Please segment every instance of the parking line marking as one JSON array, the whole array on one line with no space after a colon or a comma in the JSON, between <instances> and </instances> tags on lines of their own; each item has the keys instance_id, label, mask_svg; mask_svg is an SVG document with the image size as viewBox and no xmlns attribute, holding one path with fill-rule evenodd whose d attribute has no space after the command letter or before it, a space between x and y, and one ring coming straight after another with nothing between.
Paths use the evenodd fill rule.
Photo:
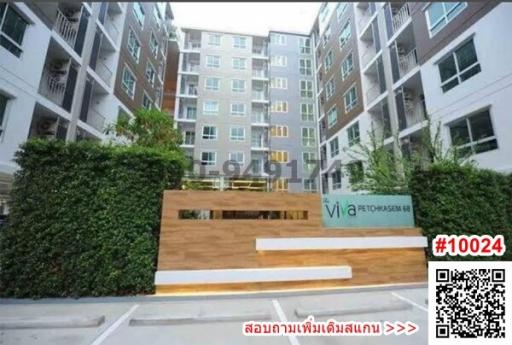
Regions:
<instances>
[{"instance_id":1,"label":"parking line marking","mask_svg":"<svg viewBox=\"0 0 512 345\"><path fill-rule=\"evenodd\" d=\"M139 306L137 303L136 305L132 306L129 310L120 317L108 328L97 338L95 340L91 345L99 345L117 329Z\"/></svg>"},{"instance_id":2,"label":"parking line marking","mask_svg":"<svg viewBox=\"0 0 512 345\"><path fill-rule=\"evenodd\" d=\"M273 299L272 302L275 310L281 322L287 322L287 319L285 314L278 301L279 300ZM291 345L300 345L300 344L296 336L289 336L289 340Z\"/></svg>"},{"instance_id":3,"label":"parking line marking","mask_svg":"<svg viewBox=\"0 0 512 345\"><path fill-rule=\"evenodd\" d=\"M428 309L418 304L411 300L396 293L392 292L391 293L392 295L404 301L409 303L414 306L428 313Z\"/></svg>"}]
</instances>

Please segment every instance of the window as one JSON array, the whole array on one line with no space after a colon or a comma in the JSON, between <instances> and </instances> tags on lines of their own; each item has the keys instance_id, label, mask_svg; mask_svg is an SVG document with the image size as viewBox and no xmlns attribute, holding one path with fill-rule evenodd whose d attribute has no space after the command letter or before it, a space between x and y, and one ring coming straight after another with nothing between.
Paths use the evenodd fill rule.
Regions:
<instances>
[{"instance_id":1,"label":"window","mask_svg":"<svg viewBox=\"0 0 512 345\"><path fill-rule=\"evenodd\" d=\"M278 192L287 192L288 190L288 179L284 178L279 178L272 181L272 190Z\"/></svg>"},{"instance_id":2,"label":"window","mask_svg":"<svg viewBox=\"0 0 512 345\"><path fill-rule=\"evenodd\" d=\"M271 112L280 112L284 113L288 112L288 103L284 101L275 101L271 103Z\"/></svg>"},{"instance_id":3,"label":"window","mask_svg":"<svg viewBox=\"0 0 512 345\"><path fill-rule=\"evenodd\" d=\"M327 113L328 124L328 128L330 128L334 126L337 122L337 112L336 107L332 107Z\"/></svg>"},{"instance_id":4,"label":"window","mask_svg":"<svg viewBox=\"0 0 512 345\"><path fill-rule=\"evenodd\" d=\"M335 82L333 78L331 78L326 84L326 100L330 99L334 94L335 90Z\"/></svg>"},{"instance_id":5,"label":"window","mask_svg":"<svg viewBox=\"0 0 512 345\"><path fill-rule=\"evenodd\" d=\"M332 186L333 190L340 189L341 189L342 185L342 174L341 169L336 169L332 174L331 172Z\"/></svg>"},{"instance_id":6,"label":"window","mask_svg":"<svg viewBox=\"0 0 512 345\"><path fill-rule=\"evenodd\" d=\"M299 61L300 73L301 75L306 76L311 76L312 74L312 61L309 59L300 59Z\"/></svg>"},{"instance_id":7,"label":"window","mask_svg":"<svg viewBox=\"0 0 512 345\"><path fill-rule=\"evenodd\" d=\"M451 140L452 145L457 148L457 149L462 156L481 153L499 148L498 147L496 136L495 136L491 119L489 109L486 109L450 124L449 125Z\"/></svg>"},{"instance_id":8,"label":"window","mask_svg":"<svg viewBox=\"0 0 512 345\"><path fill-rule=\"evenodd\" d=\"M4 2L0 4L0 45L17 57L20 57L22 52L22 44L26 28L29 24L15 9L11 4Z\"/></svg>"},{"instance_id":9,"label":"window","mask_svg":"<svg viewBox=\"0 0 512 345\"><path fill-rule=\"evenodd\" d=\"M138 22L141 26L143 26L145 17L145 13L143 8L140 2L137 2L133 3L133 13Z\"/></svg>"},{"instance_id":10,"label":"window","mask_svg":"<svg viewBox=\"0 0 512 345\"><path fill-rule=\"evenodd\" d=\"M339 2L336 9L337 15L338 20L340 20L343 15L346 11L348 7L348 3L344 2Z\"/></svg>"},{"instance_id":11,"label":"window","mask_svg":"<svg viewBox=\"0 0 512 345\"><path fill-rule=\"evenodd\" d=\"M329 51L326 55L324 59L324 65L325 71L328 71L331 67L333 63L333 56L332 51Z\"/></svg>"},{"instance_id":12,"label":"window","mask_svg":"<svg viewBox=\"0 0 512 345\"><path fill-rule=\"evenodd\" d=\"M4 121L6 113L7 104L9 100L10 99L6 96L0 93L0 135L4 132L5 128L4 127Z\"/></svg>"},{"instance_id":13,"label":"window","mask_svg":"<svg viewBox=\"0 0 512 345\"><path fill-rule=\"evenodd\" d=\"M231 115L238 116L245 116L246 112L246 105L243 103L232 103L231 106Z\"/></svg>"},{"instance_id":14,"label":"window","mask_svg":"<svg viewBox=\"0 0 512 345\"><path fill-rule=\"evenodd\" d=\"M305 80L301 80L300 83L300 89L301 97L304 98L312 98L313 96L313 82L311 81Z\"/></svg>"},{"instance_id":15,"label":"window","mask_svg":"<svg viewBox=\"0 0 512 345\"><path fill-rule=\"evenodd\" d=\"M352 86L344 95L345 112L348 112L357 106L358 101L357 99L357 95L355 86Z\"/></svg>"},{"instance_id":16,"label":"window","mask_svg":"<svg viewBox=\"0 0 512 345\"><path fill-rule=\"evenodd\" d=\"M287 163L288 161L288 152L286 151L271 151L270 158L271 161L279 163Z\"/></svg>"},{"instance_id":17,"label":"window","mask_svg":"<svg viewBox=\"0 0 512 345\"><path fill-rule=\"evenodd\" d=\"M245 49L247 46L247 38L245 37L238 36L234 36L233 39L233 47L236 48L241 49Z\"/></svg>"},{"instance_id":18,"label":"window","mask_svg":"<svg viewBox=\"0 0 512 345\"><path fill-rule=\"evenodd\" d=\"M272 55L271 58L271 65L277 67L286 67L287 65L287 58L286 56L276 55Z\"/></svg>"},{"instance_id":19,"label":"window","mask_svg":"<svg viewBox=\"0 0 512 345\"><path fill-rule=\"evenodd\" d=\"M347 164L347 169L349 176L349 183L352 184L359 183L363 181L364 179L364 172L363 165L361 161L358 161Z\"/></svg>"},{"instance_id":20,"label":"window","mask_svg":"<svg viewBox=\"0 0 512 345\"><path fill-rule=\"evenodd\" d=\"M221 42L221 35L219 34L209 34L208 37L208 45L213 46L220 46Z\"/></svg>"},{"instance_id":21,"label":"window","mask_svg":"<svg viewBox=\"0 0 512 345\"><path fill-rule=\"evenodd\" d=\"M341 68L342 79L344 80L350 73L353 69L354 68L353 59L353 53L351 53L343 60Z\"/></svg>"},{"instance_id":22,"label":"window","mask_svg":"<svg viewBox=\"0 0 512 345\"><path fill-rule=\"evenodd\" d=\"M138 63L139 61L140 56L141 46L137 38L132 30L129 31L128 40L128 45L127 43L128 50L133 59Z\"/></svg>"},{"instance_id":23,"label":"window","mask_svg":"<svg viewBox=\"0 0 512 345\"><path fill-rule=\"evenodd\" d=\"M244 163L244 153L242 152L230 152L229 155L229 161L238 165L243 165Z\"/></svg>"},{"instance_id":24,"label":"window","mask_svg":"<svg viewBox=\"0 0 512 345\"><path fill-rule=\"evenodd\" d=\"M427 8L426 12L427 20L429 31L431 37L437 33L459 14L467 6L467 2L440 2L436 3L434 2Z\"/></svg>"},{"instance_id":25,"label":"window","mask_svg":"<svg viewBox=\"0 0 512 345\"><path fill-rule=\"evenodd\" d=\"M270 83L270 87L276 89L287 89L287 82L288 82L287 78L276 77L272 77Z\"/></svg>"},{"instance_id":26,"label":"window","mask_svg":"<svg viewBox=\"0 0 512 345\"><path fill-rule=\"evenodd\" d=\"M217 101L204 101L203 106L203 115L217 115L219 111L219 105Z\"/></svg>"},{"instance_id":27,"label":"window","mask_svg":"<svg viewBox=\"0 0 512 345\"><path fill-rule=\"evenodd\" d=\"M150 50L155 58L159 57L158 56L158 42L154 34L152 33L151 32L150 40L149 44Z\"/></svg>"},{"instance_id":28,"label":"window","mask_svg":"<svg viewBox=\"0 0 512 345\"><path fill-rule=\"evenodd\" d=\"M148 61L146 68L145 74L146 78L150 83L153 87L155 80L156 72L152 64Z\"/></svg>"},{"instance_id":29,"label":"window","mask_svg":"<svg viewBox=\"0 0 512 345\"><path fill-rule=\"evenodd\" d=\"M312 104L301 103L301 120L304 122L313 122L314 120L314 105Z\"/></svg>"},{"instance_id":30,"label":"window","mask_svg":"<svg viewBox=\"0 0 512 345\"><path fill-rule=\"evenodd\" d=\"M299 53L302 54L311 54L311 41L309 38L301 37L299 39Z\"/></svg>"},{"instance_id":31,"label":"window","mask_svg":"<svg viewBox=\"0 0 512 345\"><path fill-rule=\"evenodd\" d=\"M304 152L302 153L303 163L303 169L307 171L311 171L315 169L316 163L316 153L314 152Z\"/></svg>"},{"instance_id":32,"label":"window","mask_svg":"<svg viewBox=\"0 0 512 345\"><path fill-rule=\"evenodd\" d=\"M202 135L202 139L209 140L213 140L217 139L217 128L214 126L203 126Z\"/></svg>"},{"instance_id":33,"label":"window","mask_svg":"<svg viewBox=\"0 0 512 345\"><path fill-rule=\"evenodd\" d=\"M241 70L245 70L246 68L246 64L247 60L246 58L242 58L236 57L232 59L233 67L234 69Z\"/></svg>"},{"instance_id":34,"label":"window","mask_svg":"<svg viewBox=\"0 0 512 345\"><path fill-rule=\"evenodd\" d=\"M245 92L246 85L246 81L245 80L237 79L233 79L232 82L232 91L240 93Z\"/></svg>"},{"instance_id":35,"label":"window","mask_svg":"<svg viewBox=\"0 0 512 345\"><path fill-rule=\"evenodd\" d=\"M253 159L251 160L252 174L257 175L261 175L263 171L263 164L262 160L258 159Z\"/></svg>"},{"instance_id":36,"label":"window","mask_svg":"<svg viewBox=\"0 0 512 345\"><path fill-rule=\"evenodd\" d=\"M317 189L316 183L316 179L305 179L303 180L304 190L306 192L315 192Z\"/></svg>"},{"instance_id":37,"label":"window","mask_svg":"<svg viewBox=\"0 0 512 345\"><path fill-rule=\"evenodd\" d=\"M220 89L220 78L214 77L206 77L205 80L205 88L206 90L217 91Z\"/></svg>"},{"instance_id":38,"label":"window","mask_svg":"<svg viewBox=\"0 0 512 345\"><path fill-rule=\"evenodd\" d=\"M160 13L158 9L158 6L154 6L153 9L153 14L158 27L160 27L162 20Z\"/></svg>"},{"instance_id":39,"label":"window","mask_svg":"<svg viewBox=\"0 0 512 345\"><path fill-rule=\"evenodd\" d=\"M325 30L323 37L323 46L324 48L327 44L331 36L331 30L330 25L328 25Z\"/></svg>"},{"instance_id":40,"label":"window","mask_svg":"<svg viewBox=\"0 0 512 345\"><path fill-rule=\"evenodd\" d=\"M206 67L211 68L220 68L220 56L211 55L207 55L206 58Z\"/></svg>"},{"instance_id":41,"label":"window","mask_svg":"<svg viewBox=\"0 0 512 345\"><path fill-rule=\"evenodd\" d=\"M438 66L441 79L441 87L444 93L466 80L477 74L481 71L480 65L477 58L473 40L473 38L459 47L452 53L441 61Z\"/></svg>"},{"instance_id":42,"label":"window","mask_svg":"<svg viewBox=\"0 0 512 345\"><path fill-rule=\"evenodd\" d=\"M286 45L287 39L286 41L286 36L281 34L272 33L271 35L270 33L270 41L272 44L279 45Z\"/></svg>"},{"instance_id":43,"label":"window","mask_svg":"<svg viewBox=\"0 0 512 345\"><path fill-rule=\"evenodd\" d=\"M231 127L230 130L230 140L233 141L245 141L245 128L243 127Z\"/></svg>"},{"instance_id":44,"label":"window","mask_svg":"<svg viewBox=\"0 0 512 345\"><path fill-rule=\"evenodd\" d=\"M186 109L186 119L196 119L197 115L197 108L194 106L187 106Z\"/></svg>"},{"instance_id":45,"label":"window","mask_svg":"<svg viewBox=\"0 0 512 345\"><path fill-rule=\"evenodd\" d=\"M316 140L315 139L315 130L314 128L310 128L304 127L306 128L302 128L302 145L306 147L314 147L315 145Z\"/></svg>"},{"instance_id":46,"label":"window","mask_svg":"<svg viewBox=\"0 0 512 345\"><path fill-rule=\"evenodd\" d=\"M183 144L188 145L194 145L195 141L195 132L193 131L185 131L183 137L184 137L184 141Z\"/></svg>"},{"instance_id":47,"label":"window","mask_svg":"<svg viewBox=\"0 0 512 345\"><path fill-rule=\"evenodd\" d=\"M122 88L133 100L135 89L136 79L129 69L125 66L123 70L122 81Z\"/></svg>"},{"instance_id":48,"label":"window","mask_svg":"<svg viewBox=\"0 0 512 345\"><path fill-rule=\"evenodd\" d=\"M288 137L288 127L286 126L282 126L276 125L271 127L271 136L274 137Z\"/></svg>"},{"instance_id":49,"label":"window","mask_svg":"<svg viewBox=\"0 0 512 345\"><path fill-rule=\"evenodd\" d=\"M351 36L351 28L350 21L347 21L340 34L339 39L339 43L340 49L344 47L348 41Z\"/></svg>"},{"instance_id":50,"label":"window","mask_svg":"<svg viewBox=\"0 0 512 345\"><path fill-rule=\"evenodd\" d=\"M207 151L205 152L201 152L201 165L215 165L216 163L216 156L217 156L216 152Z\"/></svg>"},{"instance_id":51,"label":"window","mask_svg":"<svg viewBox=\"0 0 512 345\"><path fill-rule=\"evenodd\" d=\"M339 142L337 137L335 138L329 142L330 148L330 157L332 158L339 154Z\"/></svg>"},{"instance_id":52,"label":"window","mask_svg":"<svg viewBox=\"0 0 512 345\"><path fill-rule=\"evenodd\" d=\"M148 110L152 108L152 101L150 97L149 97L145 91L144 90L143 96L142 105L145 109L149 109Z\"/></svg>"},{"instance_id":53,"label":"window","mask_svg":"<svg viewBox=\"0 0 512 345\"><path fill-rule=\"evenodd\" d=\"M360 139L359 124L357 121L356 123L347 129L348 136L348 140L349 146L352 146L356 144L360 143Z\"/></svg>"}]
</instances>

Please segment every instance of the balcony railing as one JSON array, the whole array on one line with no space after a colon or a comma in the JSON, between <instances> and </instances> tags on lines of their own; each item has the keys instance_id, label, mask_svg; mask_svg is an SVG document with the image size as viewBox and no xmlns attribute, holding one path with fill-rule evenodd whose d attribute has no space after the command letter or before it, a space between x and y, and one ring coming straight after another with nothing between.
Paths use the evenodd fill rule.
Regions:
<instances>
[{"instance_id":1,"label":"balcony railing","mask_svg":"<svg viewBox=\"0 0 512 345\"><path fill-rule=\"evenodd\" d=\"M394 16L393 14L392 23L393 33L397 32L400 28L407 20L410 16L409 9L407 4L404 4L400 9Z\"/></svg>"},{"instance_id":2,"label":"balcony railing","mask_svg":"<svg viewBox=\"0 0 512 345\"><path fill-rule=\"evenodd\" d=\"M44 70L42 76L40 87L40 93L49 99L53 102L60 106L62 106L65 91L66 87L66 82L61 81L61 78L56 76L52 76L48 70Z\"/></svg>"},{"instance_id":3,"label":"balcony railing","mask_svg":"<svg viewBox=\"0 0 512 345\"><path fill-rule=\"evenodd\" d=\"M185 145L194 145L195 143L195 135L191 136L185 136L185 139L183 143Z\"/></svg>"},{"instance_id":4,"label":"balcony railing","mask_svg":"<svg viewBox=\"0 0 512 345\"><path fill-rule=\"evenodd\" d=\"M185 44L185 49L195 49L193 50L199 49L201 48L201 44L200 42L196 42L190 41Z\"/></svg>"},{"instance_id":5,"label":"balcony railing","mask_svg":"<svg viewBox=\"0 0 512 345\"><path fill-rule=\"evenodd\" d=\"M96 72L105 83L109 86L111 86L111 84L113 73L107 65L106 65L104 61L98 59L97 64L95 70Z\"/></svg>"},{"instance_id":6,"label":"balcony railing","mask_svg":"<svg viewBox=\"0 0 512 345\"><path fill-rule=\"evenodd\" d=\"M101 132L104 130L105 121L105 117L99 113L100 112L96 109L91 107L89 110L86 123L88 124L97 130Z\"/></svg>"},{"instance_id":7,"label":"balcony railing","mask_svg":"<svg viewBox=\"0 0 512 345\"><path fill-rule=\"evenodd\" d=\"M178 119L192 120L196 120L197 116L197 112L188 112L184 111L186 112L180 112L178 115Z\"/></svg>"},{"instance_id":8,"label":"balcony railing","mask_svg":"<svg viewBox=\"0 0 512 345\"><path fill-rule=\"evenodd\" d=\"M253 56L254 55L262 56L264 57L268 56L267 51L265 48L256 48L256 47L252 49Z\"/></svg>"},{"instance_id":9,"label":"balcony railing","mask_svg":"<svg viewBox=\"0 0 512 345\"><path fill-rule=\"evenodd\" d=\"M361 57L363 68L371 61L374 56L375 58L376 53L374 45L373 44L369 46L367 46L365 51Z\"/></svg>"},{"instance_id":10,"label":"balcony railing","mask_svg":"<svg viewBox=\"0 0 512 345\"><path fill-rule=\"evenodd\" d=\"M374 100L380 95L380 88L378 84L376 84L372 86L366 91L366 94L367 104L369 104Z\"/></svg>"},{"instance_id":11,"label":"balcony railing","mask_svg":"<svg viewBox=\"0 0 512 345\"><path fill-rule=\"evenodd\" d=\"M198 95L197 88L195 87L186 87L186 88L181 90L180 94L182 95L191 96L196 96Z\"/></svg>"},{"instance_id":12,"label":"balcony railing","mask_svg":"<svg viewBox=\"0 0 512 345\"><path fill-rule=\"evenodd\" d=\"M107 18L104 25L107 32L111 38L116 44L118 39L119 34L119 30L118 29L113 22L113 20L111 17L107 17Z\"/></svg>"},{"instance_id":13,"label":"balcony railing","mask_svg":"<svg viewBox=\"0 0 512 345\"><path fill-rule=\"evenodd\" d=\"M57 17L54 26L54 30L72 47L74 47L75 42L77 34L76 25L68 20L68 18L59 10L57 10Z\"/></svg>"},{"instance_id":14,"label":"balcony railing","mask_svg":"<svg viewBox=\"0 0 512 345\"><path fill-rule=\"evenodd\" d=\"M268 140L267 140L263 137L259 137L261 138L252 138L251 143L251 147L254 148L268 148L269 145Z\"/></svg>"},{"instance_id":15,"label":"balcony railing","mask_svg":"<svg viewBox=\"0 0 512 345\"><path fill-rule=\"evenodd\" d=\"M269 121L269 115L266 113L255 113L251 114L251 122L254 123L268 123Z\"/></svg>"},{"instance_id":16,"label":"balcony railing","mask_svg":"<svg viewBox=\"0 0 512 345\"><path fill-rule=\"evenodd\" d=\"M187 64L183 66L182 70L186 72L199 72L199 64Z\"/></svg>"},{"instance_id":17,"label":"balcony railing","mask_svg":"<svg viewBox=\"0 0 512 345\"><path fill-rule=\"evenodd\" d=\"M412 70L412 69L418 65L417 60L416 48L410 51L410 52L405 55L399 56L399 65L400 77L402 77Z\"/></svg>"},{"instance_id":18,"label":"balcony railing","mask_svg":"<svg viewBox=\"0 0 512 345\"><path fill-rule=\"evenodd\" d=\"M268 77L267 72L266 70L262 69L254 69L252 72L253 77L266 78Z\"/></svg>"},{"instance_id":19,"label":"balcony railing","mask_svg":"<svg viewBox=\"0 0 512 345\"><path fill-rule=\"evenodd\" d=\"M253 91L252 94L252 99L254 100L258 100L267 101L268 99L266 93L262 91Z\"/></svg>"}]
</instances>

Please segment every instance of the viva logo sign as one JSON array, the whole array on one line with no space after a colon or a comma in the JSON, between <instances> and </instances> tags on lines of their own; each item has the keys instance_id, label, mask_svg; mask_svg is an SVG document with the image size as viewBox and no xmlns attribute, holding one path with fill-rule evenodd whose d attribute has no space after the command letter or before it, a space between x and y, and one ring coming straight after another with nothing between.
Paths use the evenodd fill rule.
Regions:
<instances>
[{"instance_id":1,"label":"viva logo sign","mask_svg":"<svg viewBox=\"0 0 512 345\"><path fill-rule=\"evenodd\" d=\"M356 216L357 212L356 205L352 204L348 202L344 202L342 206L338 200L334 204L330 205L326 201L324 204L327 213L328 213L329 217L335 217L339 218L343 216Z\"/></svg>"}]
</instances>

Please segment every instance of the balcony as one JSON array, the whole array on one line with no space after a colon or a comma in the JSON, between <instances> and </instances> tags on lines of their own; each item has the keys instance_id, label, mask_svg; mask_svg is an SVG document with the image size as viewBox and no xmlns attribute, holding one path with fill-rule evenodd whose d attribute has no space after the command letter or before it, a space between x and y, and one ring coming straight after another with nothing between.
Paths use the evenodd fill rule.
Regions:
<instances>
[{"instance_id":1,"label":"balcony","mask_svg":"<svg viewBox=\"0 0 512 345\"><path fill-rule=\"evenodd\" d=\"M69 46L73 48L75 44L76 36L77 38L78 27L79 21L71 21L57 8L57 14L55 22L53 28L69 45Z\"/></svg>"},{"instance_id":2,"label":"balcony","mask_svg":"<svg viewBox=\"0 0 512 345\"><path fill-rule=\"evenodd\" d=\"M45 69L43 72L39 90L40 94L44 96L50 100L57 105L62 106L65 92L66 88L66 81L61 77L53 74L49 71Z\"/></svg>"},{"instance_id":3,"label":"balcony","mask_svg":"<svg viewBox=\"0 0 512 345\"><path fill-rule=\"evenodd\" d=\"M253 112L251 115L251 124L254 126L268 126L269 124L269 114L264 112Z\"/></svg>"},{"instance_id":4,"label":"balcony","mask_svg":"<svg viewBox=\"0 0 512 345\"><path fill-rule=\"evenodd\" d=\"M398 126L400 131L411 127L426 120L427 119L426 108L422 83L421 79L421 75L418 73L406 81L402 86L397 89L395 98L398 120Z\"/></svg>"},{"instance_id":5,"label":"balcony","mask_svg":"<svg viewBox=\"0 0 512 345\"><path fill-rule=\"evenodd\" d=\"M109 68L104 60L98 60L97 64L96 65L95 71L102 80L109 86L111 85L113 73L111 69Z\"/></svg>"},{"instance_id":6,"label":"balcony","mask_svg":"<svg viewBox=\"0 0 512 345\"><path fill-rule=\"evenodd\" d=\"M263 69L253 69L252 74L252 76L253 78L268 79L268 74L267 70Z\"/></svg>"},{"instance_id":7,"label":"balcony","mask_svg":"<svg viewBox=\"0 0 512 345\"><path fill-rule=\"evenodd\" d=\"M410 15L409 8L407 3L406 3L392 15L392 25L393 33L396 33L402 26L410 17ZM393 8L392 6L392 10L393 12Z\"/></svg>"},{"instance_id":8,"label":"balcony","mask_svg":"<svg viewBox=\"0 0 512 345\"><path fill-rule=\"evenodd\" d=\"M269 100L266 92L262 91L253 91L252 94L252 101L255 102L269 102Z\"/></svg>"},{"instance_id":9,"label":"balcony","mask_svg":"<svg viewBox=\"0 0 512 345\"><path fill-rule=\"evenodd\" d=\"M399 72L400 78L404 77L405 75L411 71L414 67L418 66L417 56L416 49L412 49L411 51L404 55L398 55L398 60Z\"/></svg>"},{"instance_id":10,"label":"balcony","mask_svg":"<svg viewBox=\"0 0 512 345\"><path fill-rule=\"evenodd\" d=\"M105 116L100 113L98 109L91 107L88 112L86 120L84 122L86 123L97 130L101 132L105 129Z\"/></svg>"},{"instance_id":11,"label":"balcony","mask_svg":"<svg viewBox=\"0 0 512 345\"><path fill-rule=\"evenodd\" d=\"M263 138L252 138L251 143L251 150L260 151L265 151L269 150L269 143L266 139L262 137Z\"/></svg>"},{"instance_id":12,"label":"balcony","mask_svg":"<svg viewBox=\"0 0 512 345\"><path fill-rule=\"evenodd\" d=\"M200 65L198 64L193 64L189 63L191 64L184 64L182 67L182 72L197 73L199 73Z\"/></svg>"},{"instance_id":13,"label":"balcony","mask_svg":"<svg viewBox=\"0 0 512 345\"><path fill-rule=\"evenodd\" d=\"M268 59L268 56L267 49L262 47L258 48L254 47L252 50L252 52L253 58L266 59Z\"/></svg>"},{"instance_id":14,"label":"balcony","mask_svg":"<svg viewBox=\"0 0 512 345\"><path fill-rule=\"evenodd\" d=\"M181 97L197 98L198 94L197 86L195 85L184 85L186 86L182 87L178 96Z\"/></svg>"},{"instance_id":15,"label":"balcony","mask_svg":"<svg viewBox=\"0 0 512 345\"><path fill-rule=\"evenodd\" d=\"M197 117L197 107L191 102L180 103L180 108L177 114L177 119L178 121L187 122L195 122L195 121Z\"/></svg>"},{"instance_id":16,"label":"balcony","mask_svg":"<svg viewBox=\"0 0 512 345\"><path fill-rule=\"evenodd\" d=\"M375 3L364 3L360 2L357 7L360 17L358 24L359 33L363 32L362 31L366 26L374 14L376 10L376 6Z\"/></svg>"},{"instance_id":17,"label":"balcony","mask_svg":"<svg viewBox=\"0 0 512 345\"><path fill-rule=\"evenodd\" d=\"M119 33L119 29L114 22L114 19L108 16L104 24L105 29L112 40L112 41L117 43L118 41Z\"/></svg>"},{"instance_id":18,"label":"balcony","mask_svg":"<svg viewBox=\"0 0 512 345\"><path fill-rule=\"evenodd\" d=\"M200 52L199 51L201 47L201 42L199 41L187 41L184 46L184 50L188 50L196 52Z\"/></svg>"}]
</instances>

